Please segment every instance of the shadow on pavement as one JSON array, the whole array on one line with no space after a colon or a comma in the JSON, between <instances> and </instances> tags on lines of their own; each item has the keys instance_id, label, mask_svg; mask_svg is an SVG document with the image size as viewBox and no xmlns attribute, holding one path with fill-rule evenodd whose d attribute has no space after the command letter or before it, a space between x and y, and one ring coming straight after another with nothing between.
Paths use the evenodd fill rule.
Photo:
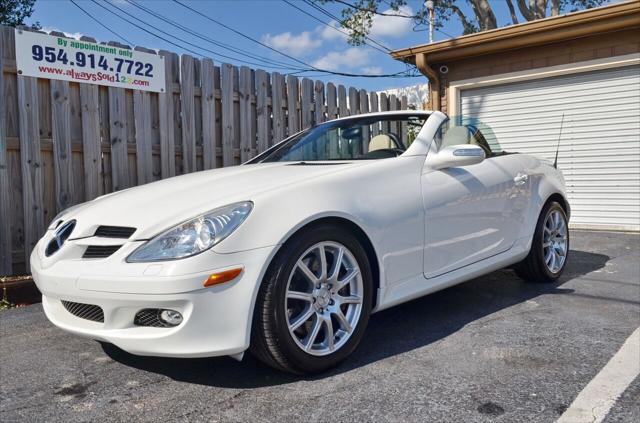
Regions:
<instances>
[{"instance_id":1,"label":"shadow on pavement","mask_svg":"<svg viewBox=\"0 0 640 423\"><path fill-rule=\"evenodd\" d=\"M610 257L600 254L571 250L569 261L563 275L558 283L552 284L525 283L510 270L501 270L467 282L372 315L362 343L352 355L337 368L311 379L320 379L352 370L380 360L425 346L444 338L472 322L511 306L545 294L562 294L573 293L572 289L559 288L563 283L604 267ZM248 352L241 363L227 357L192 359L180 359L134 356L110 344L102 344L103 349L110 358L125 365L146 371L165 375L174 380L204 385L241 389L279 385L299 380L301 378L274 370L259 362Z\"/></svg>"}]
</instances>

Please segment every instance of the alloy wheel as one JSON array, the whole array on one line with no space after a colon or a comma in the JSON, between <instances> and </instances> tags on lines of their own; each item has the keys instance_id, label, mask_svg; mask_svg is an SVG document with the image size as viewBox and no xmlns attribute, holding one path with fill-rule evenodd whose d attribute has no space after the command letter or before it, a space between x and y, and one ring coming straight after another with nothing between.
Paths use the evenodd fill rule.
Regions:
<instances>
[{"instance_id":1,"label":"alloy wheel","mask_svg":"<svg viewBox=\"0 0 640 423\"><path fill-rule=\"evenodd\" d=\"M289 276L286 292L285 311L289 332L300 349L311 355L320 356L331 354L341 348L348 340L354 332L362 311L364 290L361 270L352 252L342 244L330 240L313 245L300 256Z\"/></svg>"},{"instance_id":2,"label":"alloy wheel","mask_svg":"<svg viewBox=\"0 0 640 423\"><path fill-rule=\"evenodd\" d=\"M543 252L545 264L550 272L557 273L563 268L567 256L568 236L566 221L562 213L558 210L552 210L546 217L543 228Z\"/></svg>"}]
</instances>

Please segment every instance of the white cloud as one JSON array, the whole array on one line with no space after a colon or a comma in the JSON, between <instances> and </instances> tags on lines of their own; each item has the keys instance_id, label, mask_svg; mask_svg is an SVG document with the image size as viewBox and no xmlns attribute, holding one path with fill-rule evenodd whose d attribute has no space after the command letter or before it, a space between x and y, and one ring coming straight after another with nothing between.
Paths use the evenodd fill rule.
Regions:
<instances>
[{"instance_id":1,"label":"white cloud","mask_svg":"<svg viewBox=\"0 0 640 423\"><path fill-rule=\"evenodd\" d=\"M348 37L348 32L344 29L342 29L339 23L332 20L329 24L331 27L325 25L317 27L316 31L317 31L322 39L329 41L335 41L337 40L346 41Z\"/></svg>"},{"instance_id":2,"label":"white cloud","mask_svg":"<svg viewBox=\"0 0 640 423\"><path fill-rule=\"evenodd\" d=\"M53 31L57 32L61 32L65 34L65 36L72 38L79 39L83 34L79 32L71 33L66 32L54 27L44 26L41 30L45 32L49 33Z\"/></svg>"},{"instance_id":3,"label":"white cloud","mask_svg":"<svg viewBox=\"0 0 640 423\"><path fill-rule=\"evenodd\" d=\"M311 32L305 31L297 35L287 32L275 35L267 34L262 37L262 41L266 44L274 48L295 56L299 56L307 54L319 47L322 43L322 41L314 38Z\"/></svg>"},{"instance_id":4,"label":"white cloud","mask_svg":"<svg viewBox=\"0 0 640 423\"><path fill-rule=\"evenodd\" d=\"M399 38L412 31L413 23L412 19L389 16L375 15L372 20L372 26L370 32L370 36L375 39L376 37L381 38ZM398 11L388 9L381 12L385 14L391 14L411 16L414 13L411 7L405 5L400 7Z\"/></svg>"},{"instance_id":5,"label":"white cloud","mask_svg":"<svg viewBox=\"0 0 640 423\"><path fill-rule=\"evenodd\" d=\"M370 75L377 75L382 74L383 70L381 67L377 66L368 66L370 67L366 67L362 68L362 72L365 74Z\"/></svg>"},{"instance_id":6,"label":"white cloud","mask_svg":"<svg viewBox=\"0 0 640 423\"><path fill-rule=\"evenodd\" d=\"M330 70L334 71L344 67L345 68L361 68L369 63L370 50L356 47L352 47L343 51L334 51L330 52L318 59L313 64L314 67L325 70Z\"/></svg>"}]
</instances>

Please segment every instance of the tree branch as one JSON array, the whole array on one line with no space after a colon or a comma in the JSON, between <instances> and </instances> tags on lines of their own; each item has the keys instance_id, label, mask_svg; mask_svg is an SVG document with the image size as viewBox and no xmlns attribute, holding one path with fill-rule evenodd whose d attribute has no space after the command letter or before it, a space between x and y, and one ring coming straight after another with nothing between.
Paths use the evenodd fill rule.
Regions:
<instances>
[{"instance_id":1,"label":"tree branch","mask_svg":"<svg viewBox=\"0 0 640 423\"><path fill-rule=\"evenodd\" d=\"M415 19L419 17L418 15L413 15L395 14L379 12L376 8L368 8L359 6L355 4L352 4L347 1L343 0L328 0L330 1L341 4L358 11L363 12L375 14L381 16L397 17L402 18Z\"/></svg>"},{"instance_id":2,"label":"tree branch","mask_svg":"<svg viewBox=\"0 0 640 423\"><path fill-rule=\"evenodd\" d=\"M551 16L558 16L560 12L560 0L551 0Z\"/></svg>"},{"instance_id":3,"label":"tree branch","mask_svg":"<svg viewBox=\"0 0 640 423\"><path fill-rule=\"evenodd\" d=\"M525 0L517 0L517 4L520 11L523 17L528 21L536 20L534 15L531 11L528 6L525 2Z\"/></svg>"},{"instance_id":4,"label":"tree branch","mask_svg":"<svg viewBox=\"0 0 640 423\"><path fill-rule=\"evenodd\" d=\"M536 19L541 19L546 17L547 0L535 0L535 10L534 12Z\"/></svg>"},{"instance_id":5,"label":"tree branch","mask_svg":"<svg viewBox=\"0 0 640 423\"><path fill-rule=\"evenodd\" d=\"M469 22L466 16L457 6L453 4L449 6L452 11L457 15L461 22L463 26L463 33L464 35L473 33L477 32L477 27L473 23Z\"/></svg>"},{"instance_id":6,"label":"tree branch","mask_svg":"<svg viewBox=\"0 0 640 423\"><path fill-rule=\"evenodd\" d=\"M469 0L480 25L480 29L483 31L497 28L497 21L494 13L491 6L487 0Z\"/></svg>"},{"instance_id":7,"label":"tree branch","mask_svg":"<svg viewBox=\"0 0 640 423\"><path fill-rule=\"evenodd\" d=\"M512 0L505 0L506 2L511 16L512 22L514 25L519 23L517 16Z\"/></svg>"}]
</instances>

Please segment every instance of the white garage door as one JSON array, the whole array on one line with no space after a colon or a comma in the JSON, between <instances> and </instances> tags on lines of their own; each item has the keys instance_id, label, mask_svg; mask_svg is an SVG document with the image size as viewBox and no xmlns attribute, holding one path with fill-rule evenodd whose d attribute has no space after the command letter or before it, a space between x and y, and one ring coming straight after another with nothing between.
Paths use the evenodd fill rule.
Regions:
<instances>
[{"instance_id":1,"label":"white garage door","mask_svg":"<svg viewBox=\"0 0 640 423\"><path fill-rule=\"evenodd\" d=\"M563 113L564 119L558 163L565 176L572 213L571 222L574 226L598 228L640 230L640 65L628 67L464 90L460 92L460 114L465 121L478 119L489 142L497 149L533 154L550 160L554 158Z\"/></svg>"}]
</instances>

